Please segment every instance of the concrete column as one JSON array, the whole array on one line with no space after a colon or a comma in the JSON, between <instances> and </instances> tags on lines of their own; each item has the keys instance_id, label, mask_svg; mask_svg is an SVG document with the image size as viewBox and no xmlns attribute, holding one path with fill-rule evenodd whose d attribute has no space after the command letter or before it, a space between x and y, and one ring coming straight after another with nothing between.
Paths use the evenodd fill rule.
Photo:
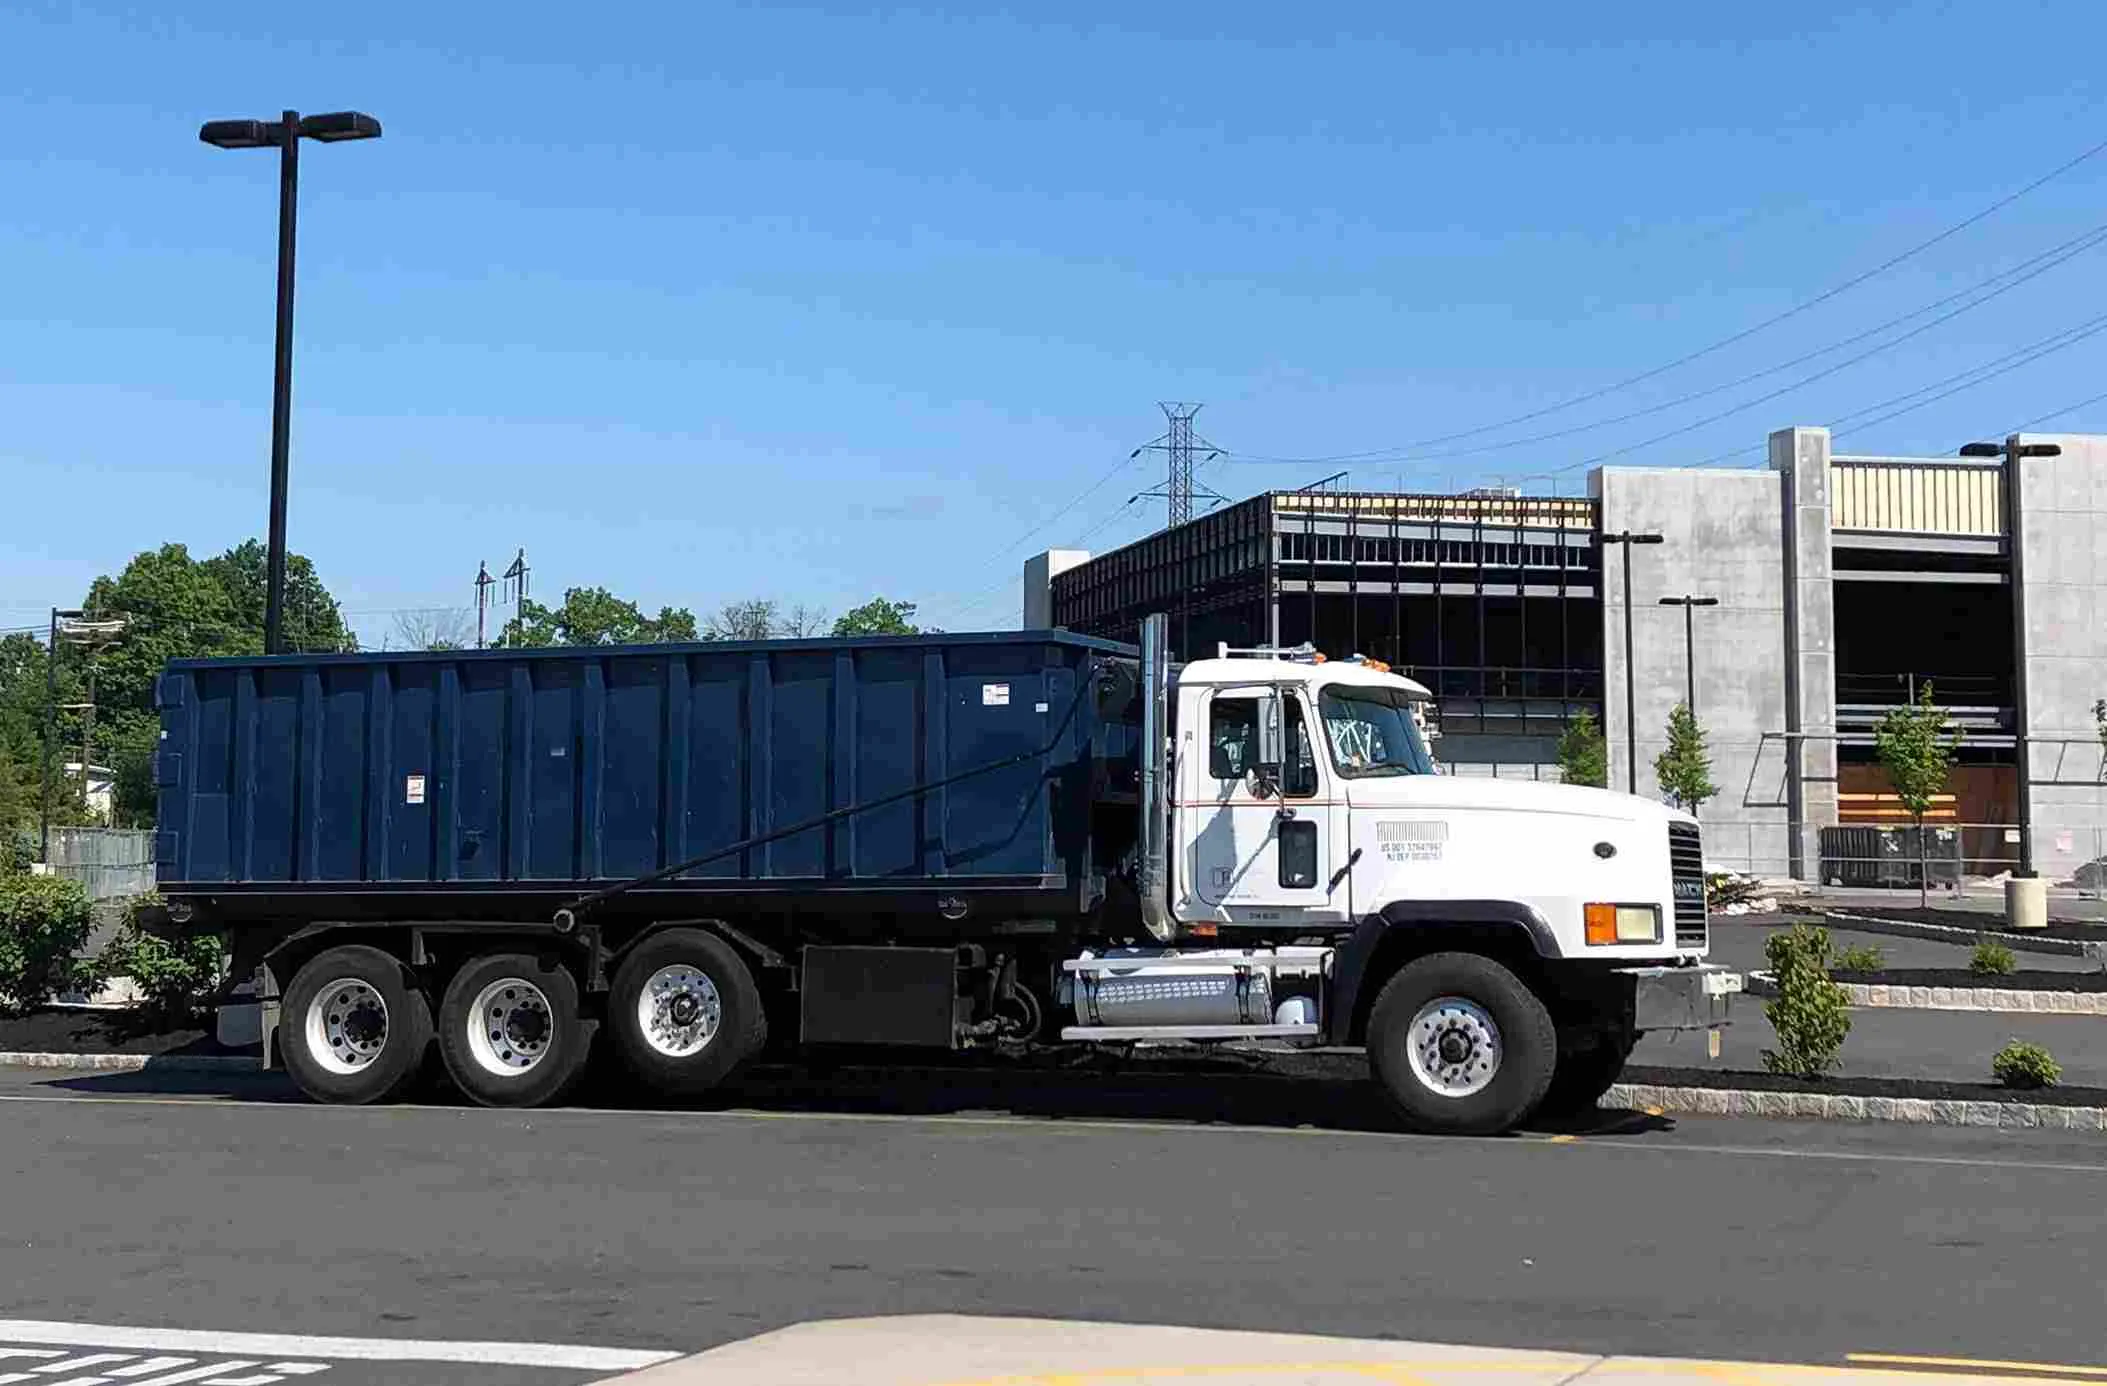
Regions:
<instances>
[{"instance_id":1,"label":"concrete column","mask_svg":"<svg viewBox=\"0 0 2107 1386\"><path fill-rule=\"evenodd\" d=\"M1835 639L1830 498L1830 434L1826 428L1801 428L1779 430L1769 435L1769 465L1782 477L1782 549L1785 572L1784 668L1788 741L1785 782L1791 833L1789 871L1797 879L1812 879L1819 871L1819 831L1838 822L1835 684Z\"/></svg>"},{"instance_id":2,"label":"concrete column","mask_svg":"<svg viewBox=\"0 0 2107 1386\"><path fill-rule=\"evenodd\" d=\"M1052 628L1055 624L1052 606L1051 584L1053 577L1089 561L1089 551L1070 549L1051 549L1026 559L1023 572L1022 630L1039 630Z\"/></svg>"},{"instance_id":3,"label":"concrete column","mask_svg":"<svg viewBox=\"0 0 2107 1386\"><path fill-rule=\"evenodd\" d=\"M2092 705L2107 694L2107 601L2101 593L2107 559L2107 438L2069 435L2023 439L2061 445L2061 456L2022 459L2017 479L2017 569L2023 576L2023 622L2018 643L2025 670L2025 701L2019 710L2029 747L2028 765L2033 803L2033 854L2037 872L2052 881L2067 881L2085 864L2107 854L2107 791Z\"/></svg>"}]
</instances>

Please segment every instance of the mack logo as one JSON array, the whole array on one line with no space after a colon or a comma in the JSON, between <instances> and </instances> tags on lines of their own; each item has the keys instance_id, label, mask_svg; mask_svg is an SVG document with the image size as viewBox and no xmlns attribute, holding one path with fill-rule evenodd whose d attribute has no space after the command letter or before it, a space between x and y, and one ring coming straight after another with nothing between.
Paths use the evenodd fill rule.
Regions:
<instances>
[{"instance_id":1,"label":"mack logo","mask_svg":"<svg viewBox=\"0 0 2107 1386\"><path fill-rule=\"evenodd\" d=\"M1703 899L1703 883L1699 880L1678 880L1673 883L1673 894L1678 899Z\"/></svg>"}]
</instances>

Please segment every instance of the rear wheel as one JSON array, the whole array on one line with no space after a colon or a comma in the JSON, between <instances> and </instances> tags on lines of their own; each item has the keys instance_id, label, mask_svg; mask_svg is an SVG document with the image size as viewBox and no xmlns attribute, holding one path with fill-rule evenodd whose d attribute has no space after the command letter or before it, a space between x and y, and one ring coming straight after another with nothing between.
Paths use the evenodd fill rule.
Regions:
<instances>
[{"instance_id":1,"label":"rear wheel","mask_svg":"<svg viewBox=\"0 0 2107 1386\"><path fill-rule=\"evenodd\" d=\"M392 956L367 945L333 947L315 956L294 974L280 1005L279 1046L288 1073L305 1094L317 1101L341 1104L368 1104L391 1100L416 1076L433 1034L429 1001Z\"/></svg>"},{"instance_id":2,"label":"rear wheel","mask_svg":"<svg viewBox=\"0 0 2107 1386\"><path fill-rule=\"evenodd\" d=\"M615 1044L629 1073L657 1092L693 1096L714 1088L760 1051L766 1040L767 1026L762 997L743 958L719 937L698 929L671 929L646 939L625 956L614 975L608 1010Z\"/></svg>"},{"instance_id":3,"label":"rear wheel","mask_svg":"<svg viewBox=\"0 0 2107 1386\"><path fill-rule=\"evenodd\" d=\"M1367 1044L1372 1071L1391 1101L1410 1124L1424 1131L1458 1134L1487 1134L1507 1130L1530 1114L1542 1100L1555 1070L1556 1034L1547 1008L1509 968L1477 954L1437 953L1413 961L1394 975L1379 994L1369 1020Z\"/></svg>"},{"instance_id":4,"label":"rear wheel","mask_svg":"<svg viewBox=\"0 0 2107 1386\"><path fill-rule=\"evenodd\" d=\"M560 1100L580 1076L589 1051L592 1027L581 1018L577 985L567 968L522 952L479 956L460 969L447 986L439 1017L439 1047L448 1072L463 1094L483 1106L532 1107Z\"/></svg>"}]
</instances>

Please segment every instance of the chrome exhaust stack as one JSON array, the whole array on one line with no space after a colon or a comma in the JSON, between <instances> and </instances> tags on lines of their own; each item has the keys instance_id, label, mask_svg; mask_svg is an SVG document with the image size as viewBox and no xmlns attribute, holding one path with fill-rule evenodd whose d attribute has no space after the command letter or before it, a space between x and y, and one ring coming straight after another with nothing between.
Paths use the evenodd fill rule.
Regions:
<instances>
[{"instance_id":1,"label":"chrome exhaust stack","mask_svg":"<svg viewBox=\"0 0 2107 1386\"><path fill-rule=\"evenodd\" d=\"M1145 617L1140 634L1141 734L1137 891L1142 922L1151 936L1160 942L1171 942L1177 931L1169 906L1167 861L1170 802L1168 771L1169 749L1169 694L1168 617L1159 613Z\"/></svg>"}]
</instances>

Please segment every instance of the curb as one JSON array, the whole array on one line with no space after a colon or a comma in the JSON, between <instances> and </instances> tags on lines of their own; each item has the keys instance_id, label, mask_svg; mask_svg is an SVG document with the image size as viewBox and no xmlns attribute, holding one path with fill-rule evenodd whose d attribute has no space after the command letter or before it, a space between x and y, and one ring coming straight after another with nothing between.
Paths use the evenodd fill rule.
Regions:
<instances>
[{"instance_id":1,"label":"curb","mask_svg":"<svg viewBox=\"0 0 2107 1386\"><path fill-rule=\"evenodd\" d=\"M2107 943L1986 929L1980 930L1953 926L1858 915L1831 911L1823 914L1823 923L1829 928L1969 946L1980 939L1995 940L2018 952L2086 958L2094 961L2107 971Z\"/></svg>"},{"instance_id":2,"label":"curb","mask_svg":"<svg viewBox=\"0 0 2107 1386\"><path fill-rule=\"evenodd\" d=\"M2088 1016L2107 1016L2107 993L1985 987L1925 986L1836 982L1853 1008L1867 1008ZM1775 997L1778 989L1771 974L1753 971L1745 975L1745 992L1758 997Z\"/></svg>"},{"instance_id":3,"label":"curb","mask_svg":"<svg viewBox=\"0 0 2107 1386\"><path fill-rule=\"evenodd\" d=\"M0 1066L46 1070L116 1073L150 1072L190 1072L197 1073L262 1072L260 1057L229 1055L142 1055L115 1053L72 1053L0 1051Z\"/></svg>"},{"instance_id":4,"label":"curb","mask_svg":"<svg viewBox=\"0 0 2107 1386\"><path fill-rule=\"evenodd\" d=\"M1872 1121L2004 1129L2043 1129L2094 1132L2107 1131L2107 1107L1856 1096L1852 1095L1703 1088L1620 1083L1612 1085L1599 1102L1600 1107L1664 1113L1813 1120Z\"/></svg>"}]
</instances>

